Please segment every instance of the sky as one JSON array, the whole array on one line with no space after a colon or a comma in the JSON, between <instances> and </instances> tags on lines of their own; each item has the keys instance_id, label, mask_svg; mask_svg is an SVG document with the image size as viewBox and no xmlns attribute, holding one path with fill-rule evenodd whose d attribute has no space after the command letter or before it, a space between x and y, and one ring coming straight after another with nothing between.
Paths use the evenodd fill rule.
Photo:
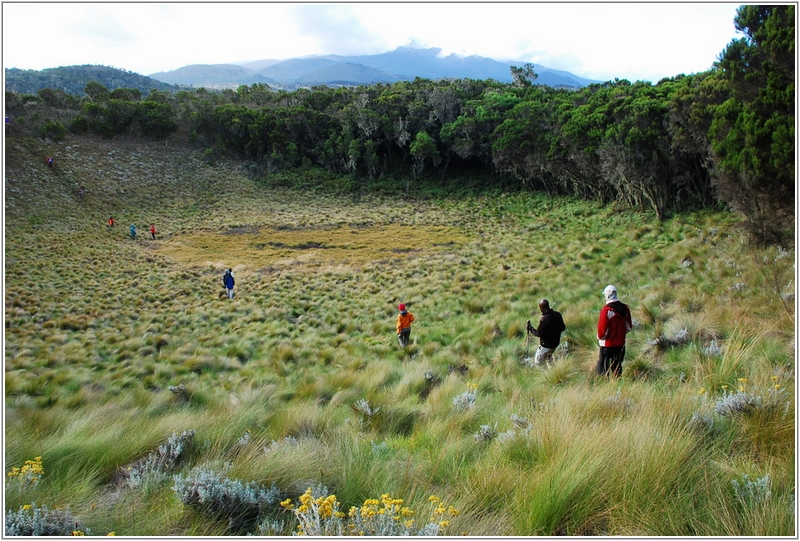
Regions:
<instances>
[{"instance_id":1,"label":"sky","mask_svg":"<svg viewBox=\"0 0 800 541\"><path fill-rule=\"evenodd\" d=\"M180 3L56 2L2 2L2 67L40 70L69 65L98 64L147 75L195 64L242 63L265 59L282 59L319 54L358 55L383 53L404 46L441 48L442 54L473 55L568 71L578 76L604 81L616 78L656 82L664 77L708 71L731 40L742 36L734 27L737 3L573 2L411 2L319 3L188 2Z\"/></svg>"}]
</instances>

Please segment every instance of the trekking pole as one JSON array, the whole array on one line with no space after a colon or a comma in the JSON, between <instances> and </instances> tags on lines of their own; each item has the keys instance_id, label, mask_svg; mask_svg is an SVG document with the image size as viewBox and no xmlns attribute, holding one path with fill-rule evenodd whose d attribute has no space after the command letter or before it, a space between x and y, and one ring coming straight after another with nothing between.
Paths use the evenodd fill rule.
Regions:
<instances>
[{"instance_id":1,"label":"trekking pole","mask_svg":"<svg viewBox=\"0 0 800 541\"><path fill-rule=\"evenodd\" d=\"M529 350L530 336L531 334L529 330L526 330L526 358L530 357L529 356Z\"/></svg>"}]
</instances>

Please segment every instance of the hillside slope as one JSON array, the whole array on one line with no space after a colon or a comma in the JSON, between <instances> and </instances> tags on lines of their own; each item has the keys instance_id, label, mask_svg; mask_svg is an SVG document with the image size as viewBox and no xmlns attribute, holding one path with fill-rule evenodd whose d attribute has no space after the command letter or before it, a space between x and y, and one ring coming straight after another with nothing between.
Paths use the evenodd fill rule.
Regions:
<instances>
[{"instance_id":1,"label":"hillside slope","mask_svg":"<svg viewBox=\"0 0 800 541\"><path fill-rule=\"evenodd\" d=\"M238 162L205 163L198 152L171 142L67 137L62 143L12 137L6 141L4 458L12 469L42 457L41 482L6 476L6 513L24 516L43 505L72 513L62 528L128 536L293 535L298 520L277 502L301 497L310 486L336 496L344 511L385 494L418 511L420 527L432 515L436 531L474 536L791 536L795 529L794 253L775 248L756 250L742 245L735 215L717 210L683 214L667 220L576 199L517 192L434 199L286 189L279 174L254 182ZM597 377L597 316L607 283L614 283L632 310L634 328L627 338L623 378ZM568 325L550 370L531 364L537 343L525 334L525 320L538 321L537 301L545 296ZM231 486L275 487L281 498L263 502L241 523L242 510L199 505L182 481L200 478L231 502ZM400 349L394 332L399 302L415 314L411 345ZM157 460L182 433L194 437L173 461ZM227 267L236 273L235 299L226 298L219 279ZM308 184L324 173L303 169ZM140 227L135 241L127 235L130 222ZM155 241L145 231L151 222L159 229ZM43 163L47 154L57 157L52 171ZM120 226L105 227L111 212Z\"/></svg>"},{"instance_id":2,"label":"hillside slope","mask_svg":"<svg viewBox=\"0 0 800 541\"><path fill-rule=\"evenodd\" d=\"M154 89L161 91L176 91L181 88L154 78L115 68L96 65L84 65L80 66L65 66L40 70L22 70L15 68L5 68L5 90L25 94L35 94L43 88L59 89L69 94L83 96L86 85L91 81L96 81L110 90L118 88L130 88L140 90L145 97Z\"/></svg>"}]
</instances>

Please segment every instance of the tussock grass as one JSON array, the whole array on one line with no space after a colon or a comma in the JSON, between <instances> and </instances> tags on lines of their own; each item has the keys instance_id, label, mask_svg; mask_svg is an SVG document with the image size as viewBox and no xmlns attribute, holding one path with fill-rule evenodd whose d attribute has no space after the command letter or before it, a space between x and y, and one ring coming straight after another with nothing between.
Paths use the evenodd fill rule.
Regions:
<instances>
[{"instance_id":1,"label":"tussock grass","mask_svg":"<svg viewBox=\"0 0 800 541\"><path fill-rule=\"evenodd\" d=\"M9 149L15 158L7 173L5 317L6 464L13 467L42 455L45 472L40 483L7 493L6 510L31 502L67 506L96 532L123 535L223 535L227 525L184 509L167 482L139 491L119 487L117 469L141 459L174 431L196 430L196 445L181 473L208 462L230 462L232 477L267 485L274 481L288 498L323 483L348 507L387 492L420 509L434 493L462 511L447 531L475 535L767 536L792 534L791 498L794 492L794 248L745 249L732 215L721 211L686 214L659 223L649 214L621 212L592 203L522 193L424 201L380 195L353 198L254 185L232 162L210 167L185 150L144 144L120 153L125 141L62 142L61 162L72 174L54 179L29 155L39 148L34 140ZM634 311L622 380L595 378L596 324L604 287L611 282ZM541 297L563 314L567 327L551 369L529 368L520 361L535 354L538 338L526 343L525 320L538 321ZM730 483L746 474L755 481L769 475L771 495L765 501L741 500ZM398 348L393 326L401 301L417 316L409 348ZM723 416L714 407L739 389L762 405L746 414ZM220 297L222 268L235 269L236 299ZM80 181L88 191L80 206L72 199L71 184ZM158 241L148 240L142 228L153 221L162 233ZM457 409L454 401L474 390L474 406ZM131 222L143 231L134 242L126 234ZM367 416L357 405L363 399L375 412ZM112 213L121 227L104 227Z\"/></svg>"}]
</instances>

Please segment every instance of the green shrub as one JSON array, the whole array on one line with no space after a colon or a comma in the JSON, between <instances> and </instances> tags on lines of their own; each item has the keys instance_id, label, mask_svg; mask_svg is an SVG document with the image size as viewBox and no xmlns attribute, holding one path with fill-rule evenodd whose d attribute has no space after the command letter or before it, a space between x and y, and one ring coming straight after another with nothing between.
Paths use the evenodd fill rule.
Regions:
<instances>
[{"instance_id":1,"label":"green shrub","mask_svg":"<svg viewBox=\"0 0 800 541\"><path fill-rule=\"evenodd\" d=\"M47 121L39 128L39 134L42 139L50 139L57 142L63 140L67 130L60 121Z\"/></svg>"}]
</instances>

